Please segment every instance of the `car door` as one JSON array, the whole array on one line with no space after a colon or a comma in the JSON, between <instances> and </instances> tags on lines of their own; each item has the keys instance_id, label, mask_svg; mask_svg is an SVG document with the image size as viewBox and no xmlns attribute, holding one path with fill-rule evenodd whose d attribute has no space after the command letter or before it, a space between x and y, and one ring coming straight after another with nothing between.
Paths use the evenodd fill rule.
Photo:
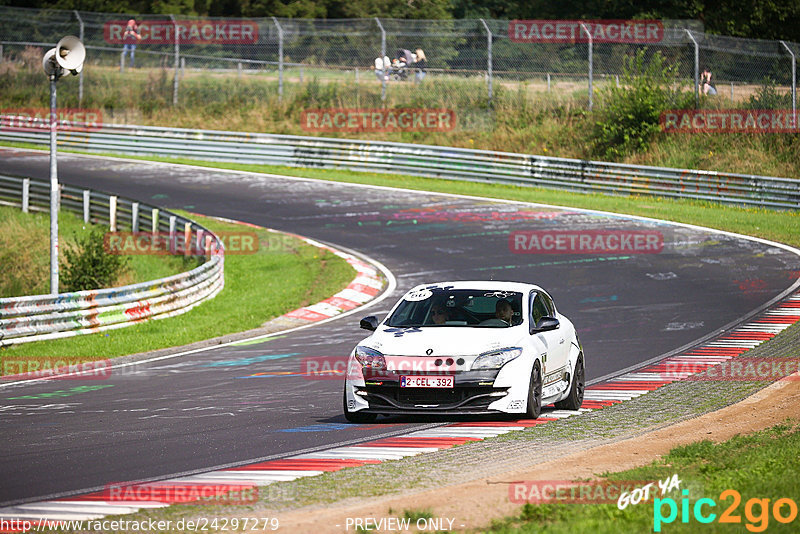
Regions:
<instances>
[{"instance_id":1,"label":"car door","mask_svg":"<svg viewBox=\"0 0 800 534\"><path fill-rule=\"evenodd\" d=\"M566 370L569 350L569 345L564 327L560 325L557 329L546 331L535 331L531 335L537 338L544 346L547 354L544 364L544 386L560 379ZM532 291L529 298L529 320L532 325L539 325L542 318L547 317L555 317L555 308L549 296L544 293Z\"/></svg>"}]
</instances>

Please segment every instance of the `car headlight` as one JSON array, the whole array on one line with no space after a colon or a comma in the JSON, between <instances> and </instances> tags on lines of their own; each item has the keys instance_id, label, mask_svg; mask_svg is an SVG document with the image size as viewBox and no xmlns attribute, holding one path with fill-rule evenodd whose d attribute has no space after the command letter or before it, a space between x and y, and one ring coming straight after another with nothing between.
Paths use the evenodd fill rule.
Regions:
<instances>
[{"instance_id":1,"label":"car headlight","mask_svg":"<svg viewBox=\"0 0 800 534\"><path fill-rule=\"evenodd\" d=\"M522 354L522 349L518 347L511 347L513 348L508 348L490 351L481 354L476 358L471 367L472 370L483 369L498 369L518 357Z\"/></svg>"},{"instance_id":2,"label":"car headlight","mask_svg":"<svg viewBox=\"0 0 800 534\"><path fill-rule=\"evenodd\" d=\"M378 351L369 347L357 346L355 350L355 357L364 368L379 369L386 369L386 364L384 356Z\"/></svg>"}]
</instances>

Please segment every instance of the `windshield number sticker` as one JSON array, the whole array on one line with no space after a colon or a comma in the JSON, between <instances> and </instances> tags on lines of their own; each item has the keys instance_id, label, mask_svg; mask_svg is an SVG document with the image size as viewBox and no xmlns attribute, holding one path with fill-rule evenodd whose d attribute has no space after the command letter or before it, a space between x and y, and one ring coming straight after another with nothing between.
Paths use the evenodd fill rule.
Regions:
<instances>
[{"instance_id":1,"label":"windshield number sticker","mask_svg":"<svg viewBox=\"0 0 800 534\"><path fill-rule=\"evenodd\" d=\"M405 296L405 300L411 302L423 301L431 297L433 294L430 290L426 289L411 291Z\"/></svg>"}]
</instances>

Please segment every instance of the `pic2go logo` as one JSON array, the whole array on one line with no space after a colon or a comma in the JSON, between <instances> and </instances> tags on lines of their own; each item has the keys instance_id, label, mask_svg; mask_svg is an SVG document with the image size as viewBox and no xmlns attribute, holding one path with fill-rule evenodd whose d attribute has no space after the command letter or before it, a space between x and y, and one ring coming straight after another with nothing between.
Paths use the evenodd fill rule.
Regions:
<instances>
[{"instance_id":1,"label":"pic2go logo","mask_svg":"<svg viewBox=\"0 0 800 534\"><path fill-rule=\"evenodd\" d=\"M751 498L745 503L744 514L747 521L745 528L751 532L763 532L768 528L770 512L775 520L780 523L787 524L795 520L798 514L798 508L796 502L789 498L782 498L775 500L770 509L770 499L764 498ZM714 522L718 516L710 510L717 506L717 502L709 498L700 498L691 506L688 498L689 490L683 489L681 503L681 523L690 523L690 508L695 520L700 523L706 524ZM661 532L662 524L671 524L677 519L678 511L678 505L673 498L655 498L654 503L654 532ZM724 501L729 499L733 501L719 517L718 523L742 524L742 518L736 512L742 500L741 494L737 490L727 489L720 493L719 500ZM663 515L667 508L667 516Z\"/></svg>"}]
</instances>

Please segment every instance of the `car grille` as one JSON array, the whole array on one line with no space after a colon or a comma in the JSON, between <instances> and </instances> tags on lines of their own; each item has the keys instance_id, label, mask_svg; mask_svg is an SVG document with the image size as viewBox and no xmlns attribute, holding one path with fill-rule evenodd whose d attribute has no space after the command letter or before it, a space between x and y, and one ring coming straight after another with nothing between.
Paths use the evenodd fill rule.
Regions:
<instances>
[{"instance_id":1,"label":"car grille","mask_svg":"<svg viewBox=\"0 0 800 534\"><path fill-rule=\"evenodd\" d=\"M370 395L366 398L370 404L370 409L385 407L415 409L429 408L433 410L451 409L467 409L472 410L486 408L492 402L497 400L500 396L489 396L490 393L507 391L507 388L497 388L489 386L463 387L458 387L451 389L429 388L402 388L398 386L368 386L363 388Z\"/></svg>"}]
</instances>

